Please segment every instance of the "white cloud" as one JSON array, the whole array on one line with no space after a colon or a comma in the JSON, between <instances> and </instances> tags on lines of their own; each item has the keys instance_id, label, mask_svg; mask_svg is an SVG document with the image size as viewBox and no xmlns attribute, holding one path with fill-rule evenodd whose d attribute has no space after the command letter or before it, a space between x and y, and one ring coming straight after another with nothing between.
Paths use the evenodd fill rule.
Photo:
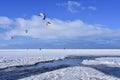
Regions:
<instances>
[{"instance_id":1,"label":"white cloud","mask_svg":"<svg viewBox=\"0 0 120 80\"><path fill-rule=\"evenodd\" d=\"M76 12L78 12L78 10L74 8L76 8L80 6L80 3L73 1L69 1L67 2L68 10L73 13Z\"/></svg>"},{"instance_id":2,"label":"white cloud","mask_svg":"<svg viewBox=\"0 0 120 80\"><path fill-rule=\"evenodd\" d=\"M56 5L58 6L67 7L68 11L71 11L69 12L74 13L80 11L75 8L79 8L80 7L80 3L75 1L69 1L66 3L57 3Z\"/></svg>"},{"instance_id":3,"label":"white cloud","mask_svg":"<svg viewBox=\"0 0 120 80\"><path fill-rule=\"evenodd\" d=\"M17 18L14 22L10 23L11 24L15 26L16 27L9 31L5 32L7 33L2 33L1 32L0 37L6 39L10 39L11 36L28 36L32 38L47 39L53 39L66 38L70 39L69 38L73 39L71 38L86 37L100 37L98 38L105 37L120 37L120 30L114 30L107 28L102 27L101 25L87 24L81 21L82 20L68 21L64 21L57 19L46 19L46 21L42 21L44 23L41 23L41 19L39 16L32 16L32 18L30 19ZM45 26L45 22L47 21L49 21L52 23L48 26ZM28 30L28 33L25 32L25 30ZM14 20L8 19L8 20L12 21ZM3 25L6 24L5 22ZM10 25L9 27L11 27Z\"/></svg>"},{"instance_id":4,"label":"white cloud","mask_svg":"<svg viewBox=\"0 0 120 80\"><path fill-rule=\"evenodd\" d=\"M92 6L89 6L88 9L91 10L96 10L96 7Z\"/></svg>"},{"instance_id":5,"label":"white cloud","mask_svg":"<svg viewBox=\"0 0 120 80\"><path fill-rule=\"evenodd\" d=\"M9 25L11 25L13 21L11 20L7 17L0 17L0 28L2 28L6 29L10 28Z\"/></svg>"},{"instance_id":6,"label":"white cloud","mask_svg":"<svg viewBox=\"0 0 120 80\"><path fill-rule=\"evenodd\" d=\"M67 7L68 11L72 12L70 13L75 13L80 11L83 10L96 10L96 7L94 6L84 6L80 4L82 3L74 1L73 1L69 1L65 3L57 3L56 5L58 6Z\"/></svg>"}]
</instances>

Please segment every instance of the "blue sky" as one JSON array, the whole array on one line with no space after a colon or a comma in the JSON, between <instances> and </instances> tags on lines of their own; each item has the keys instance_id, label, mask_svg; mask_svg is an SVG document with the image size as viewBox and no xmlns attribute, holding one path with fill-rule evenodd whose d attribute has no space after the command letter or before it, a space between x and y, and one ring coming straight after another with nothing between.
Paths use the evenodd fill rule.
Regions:
<instances>
[{"instance_id":1,"label":"blue sky","mask_svg":"<svg viewBox=\"0 0 120 80\"><path fill-rule=\"evenodd\" d=\"M15 0L11 0L13 1L7 0L0 0L0 47L1 49L14 48L65 48L116 48L120 48L120 26L119 28L120 22L120 15L119 17L120 12L119 7L120 0L19 0L21 1ZM46 20L42 21L40 16L37 15L42 12L43 12L45 13L47 17ZM44 24L48 21L52 23L48 27ZM11 36L15 37L11 41ZM25 33L25 30L28 30L28 33Z\"/></svg>"}]
</instances>

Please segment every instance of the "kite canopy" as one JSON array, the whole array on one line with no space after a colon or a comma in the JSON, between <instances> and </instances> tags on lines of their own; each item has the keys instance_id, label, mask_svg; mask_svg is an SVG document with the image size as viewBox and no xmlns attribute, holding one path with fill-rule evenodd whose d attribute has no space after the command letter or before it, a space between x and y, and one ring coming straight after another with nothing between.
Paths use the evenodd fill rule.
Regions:
<instances>
[{"instance_id":1,"label":"kite canopy","mask_svg":"<svg viewBox=\"0 0 120 80\"><path fill-rule=\"evenodd\" d=\"M25 30L25 33L28 33L28 30Z\"/></svg>"},{"instance_id":2,"label":"kite canopy","mask_svg":"<svg viewBox=\"0 0 120 80\"><path fill-rule=\"evenodd\" d=\"M12 41L14 38L12 35L11 37Z\"/></svg>"},{"instance_id":3,"label":"kite canopy","mask_svg":"<svg viewBox=\"0 0 120 80\"><path fill-rule=\"evenodd\" d=\"M45 20L46 19L46 15L43 13L41 13L38 15L42 17L42 20Z\"/></svg>"},{"instance_id":4,"label":"kite canopy","mask_svg":"<svg viewBox=\"0 0 120 80\"><path fill-rule=\"evenodd\" d=\"M49 22L46 22L46 26L47 26L52 23Z\"/></svg>"}]
</instances>

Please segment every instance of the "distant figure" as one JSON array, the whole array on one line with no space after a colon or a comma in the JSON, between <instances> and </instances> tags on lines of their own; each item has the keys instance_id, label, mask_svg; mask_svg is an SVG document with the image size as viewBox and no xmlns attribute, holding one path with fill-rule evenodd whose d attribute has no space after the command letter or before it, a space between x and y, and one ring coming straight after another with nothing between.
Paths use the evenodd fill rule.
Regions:
<instances>
[{"instance_id":1,"label":"distant figure","mask_svg":"<svg viewBox=\"0 0 120 80\"><path fill-rule=\"evenodd\" d=\"M64 50L66 49L65 47Z\"/></svg>"},{"instance_id":2,"label":"distant figure","mask_svg":"<svg viewBox=\"0 0 120 80\"><path fill-rule=\"evenodd\" d=\"M40 48L39 48L40 50L42 49Z\"/></svg>"}]
</instances>

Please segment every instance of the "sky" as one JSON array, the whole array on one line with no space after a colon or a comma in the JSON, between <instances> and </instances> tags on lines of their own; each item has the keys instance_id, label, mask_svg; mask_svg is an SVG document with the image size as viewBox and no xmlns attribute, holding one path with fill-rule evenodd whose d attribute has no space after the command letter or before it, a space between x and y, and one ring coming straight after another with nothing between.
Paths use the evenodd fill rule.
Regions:
<instances>
[{"instance_id":1,"label":"sky","mask_svg":"<svg viewBox=\"0 0 120 80\"><path fill-rule=\"evenodd\" d=\"M120 18L119 13L120 15L120 9L119 11L120 5L119 6L120 0L18 0L11 0L13 1L7 0L0 0L0 49L36 49L41 48L56 49L60 48L81 49L99 49L97 48L104 49L119 49L120 47ZM46 19L44 20L43 21L41 16L39 16L40 13L44 13L46 15ZM46 27L46 21L52 23L47 26ZM28 31L26 34L26 30Z\"/></svg>"}]
</instances>

